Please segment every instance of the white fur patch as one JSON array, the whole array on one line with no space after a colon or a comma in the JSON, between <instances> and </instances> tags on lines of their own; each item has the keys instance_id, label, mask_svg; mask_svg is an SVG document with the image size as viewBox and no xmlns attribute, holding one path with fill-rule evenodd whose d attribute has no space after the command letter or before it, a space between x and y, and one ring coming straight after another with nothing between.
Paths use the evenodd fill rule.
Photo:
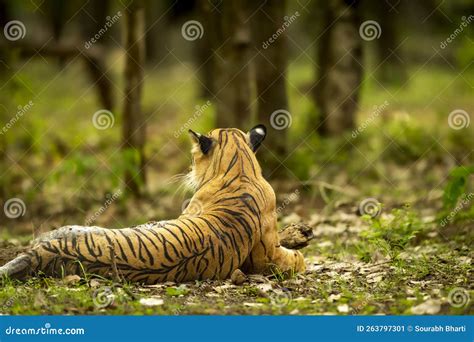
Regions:
<instances>
[{"instance_id":1,"label":"white fur patch","mask_svg":"<svg viewBox=\"0 0 474 342\"><path fill-rule=\"evenodd\" d=\"M265 131L261 128L256 128L255 131L256 133L263 136L264 134L265 136Z\"/></svg>"},{"instance_id":2,"label":"white fur patch","mask_svg":"<svg viewBox=\"0 0 474 342\"><path fill-rule=\"evenodd\" d=\"M195 172L195 171L193 168L186 176L185 181L185 185L187 188L195 191L196 190L198 186L198 181Z\"/></svg>"}]
</instances>

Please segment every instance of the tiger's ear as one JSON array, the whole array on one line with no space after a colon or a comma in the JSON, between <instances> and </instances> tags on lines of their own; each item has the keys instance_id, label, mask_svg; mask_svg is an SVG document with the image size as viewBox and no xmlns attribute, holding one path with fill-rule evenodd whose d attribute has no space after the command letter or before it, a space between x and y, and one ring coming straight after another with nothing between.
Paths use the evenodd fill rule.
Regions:
<instances>
[{"instance_id":1,"label":"tiger's ear","mask_svg":"<svg viewBox=\"0 0 474 342\"><path fill-rule=\"evenodd\" d=\"M207 154L211 148L213 143L212 139L201 134L195 132L190 129L189 128L189 133L192 139L195 143L199 144L201 150L203 154Z\"/></svg>"},{"instance_id":2,"label":"tiger's ear","mask_svg":"<svg viewBox=\"0 0 474 342\"><path fill-rule=\"evenodd\" d=\"M249 139L249 143L251 148L255 153L265 138L266 136L266 128L264 125L260 124L251 129L247 134Z\"/></svg>"}]
</instances>

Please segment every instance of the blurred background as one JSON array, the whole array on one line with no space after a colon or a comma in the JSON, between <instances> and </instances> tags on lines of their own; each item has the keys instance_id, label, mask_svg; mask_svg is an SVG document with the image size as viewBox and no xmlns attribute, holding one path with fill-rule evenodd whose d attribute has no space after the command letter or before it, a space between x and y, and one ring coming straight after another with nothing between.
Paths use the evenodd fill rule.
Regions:
<instances>
[{"instance_id":1,"label":"blurred background","mask_svg":"<svg viewBox=\"0 0 474 342\"><path fill-rule=\"evenodd\" d=\"M5 215L0 215L1 236L37 233L70 223L119 227L178 216L190 195L173 176L187 172L190 161L188 128L204 133L216 127L235 127L245 131L260 122L268 127L268 137L258 154L264 173L276 189L280 216L287 222L301 219L310 220L316 213L331 213L336 207L350 213L361 211L360 202L368 198L385 211L407 203L428 218L450 212L469 191L473 160L474 66L474 2L467 0L390 1L294 0L204 0L122 1L0 0L0 196ZM472 197L455 218L472 228Z\"/></svg>"}]
</instances>

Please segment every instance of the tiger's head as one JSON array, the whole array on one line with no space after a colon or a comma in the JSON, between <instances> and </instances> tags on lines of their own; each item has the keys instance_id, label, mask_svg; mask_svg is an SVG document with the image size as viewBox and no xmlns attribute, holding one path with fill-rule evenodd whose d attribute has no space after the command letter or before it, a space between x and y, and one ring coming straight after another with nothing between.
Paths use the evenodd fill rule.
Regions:
<instances>
[{"instance_id":1,"label":"tiger's head","mask_svg":"<svg viewBox=\"0 0 474 342\"><path fill-rule=\"evenodd\" d=\"M192 164L190 173L188 175L188 183L192 188L197 189L212 179L230 178L245 175L250 178L261 176L261 169L255 156L256 152L265 138L266 134L266 127L263 125L257 125L246 133L234 128L222 129L214 129L205 135L188 130L193 144L191 152L192 156Z\"/></svg>"}]
</instances>

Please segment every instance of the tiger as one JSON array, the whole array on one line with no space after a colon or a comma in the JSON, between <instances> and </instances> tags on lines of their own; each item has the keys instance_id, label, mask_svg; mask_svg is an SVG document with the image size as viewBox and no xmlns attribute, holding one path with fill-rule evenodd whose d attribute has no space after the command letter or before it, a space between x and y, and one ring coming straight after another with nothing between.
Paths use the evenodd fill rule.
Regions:
<instances>
[{"instance_id":1,"label":"tiger","mask_svg":"<svg viewBox=\"0 0 474 342\"><path fill-rule=\"evenodd\" d=\"M109 279L118 275L125 281L152 284L169 281L180 282L199 280L227 280L237 268L246 274L271 274L275 272L304 272L306 268L303 255L299 251L288 249L280 245L277 224L275 191L264 177L255 154L267 135L267 128L263 125L257 125L246 133L236 128L215 129L204 135L189 129L192 147L191 152L192 164L186 178L195 191L188 205L176 219L147 223L132 227L117 229L71 225L62 227L42 235L33 242L31 248L0 268L0 278L7 277L21 279L34 275L61 277L69 275L95 274Z\"/></svg>"}]
</instances>

